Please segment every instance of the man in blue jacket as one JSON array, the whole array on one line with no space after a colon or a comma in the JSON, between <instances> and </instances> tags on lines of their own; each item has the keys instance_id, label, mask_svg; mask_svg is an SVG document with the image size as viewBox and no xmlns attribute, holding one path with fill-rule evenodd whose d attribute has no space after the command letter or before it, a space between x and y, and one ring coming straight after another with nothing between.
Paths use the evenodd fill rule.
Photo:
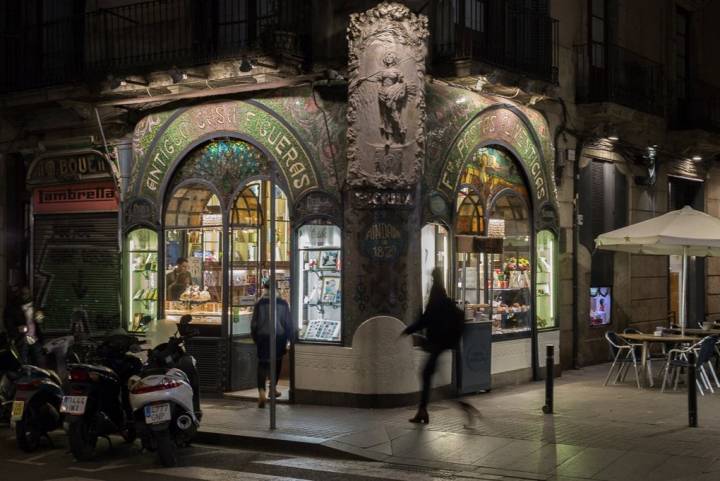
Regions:
<instances>
[{"instance_id":1,"label":"man in blue jacket","mask_svg":"<svg viewBox=\"0 0 720 481\"><path fill-rule=\"evenodd\" d=\"M257 348L258 365L257 370L258 407L263 408L267 399L266 392L266 383L270 375L270 336L271 332L270 311L270 281L264 281L262 288L262 297L255 303L251 323L251 334ZM294 330L289 305L281 296L276 296L276 364L275 389L276 397L281 396L277 388L277 383L282 367L282 361L289 345L294 339Z\"/></svg>"}]
</instances>

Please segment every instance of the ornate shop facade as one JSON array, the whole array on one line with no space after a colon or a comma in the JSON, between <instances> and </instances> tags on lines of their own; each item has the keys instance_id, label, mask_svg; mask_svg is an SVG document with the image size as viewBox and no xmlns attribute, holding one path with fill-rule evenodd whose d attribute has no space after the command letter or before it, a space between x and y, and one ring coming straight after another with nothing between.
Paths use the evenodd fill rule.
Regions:
<instances>
[{"instance_id":1,"label":"ornate shop facade","mask_svg":"<svg viewBox=\"0 0 720 481\"><path fill-rule=\"evenodd\" d=\"M465 346L463 356L448 353L442 358L435 386L451 396L461 363L489 365L493 386L538 379L546 343L558 346L558 212L552 139L545 118L536 109L425 77L427 19L397 4L383 3L367 12L350 16L348 82L327 81L153 110L136 124L130 147L121 149L108 181L121 199L115 221L120 278L105 285L120 292L120 317L123 328L171 334L180 315L191 314L201 333L187 347L197 358L204 390L234 392L255 388L255 349L249 334L252 308L275 260L277 292L290 303L297 339L285 361L280 381L295 402L371 406L411 404L419 391L418 371L425 354L400 333L422 311L432 268L442 268L449 294L465 308L469 321L490 325L491 351ZM275 214L275 243L271 243L270 219ZM43 276L41 264L33 265L36 280ZM44 214L35 211L36 227Z\"/></svg>"}]
</instances>

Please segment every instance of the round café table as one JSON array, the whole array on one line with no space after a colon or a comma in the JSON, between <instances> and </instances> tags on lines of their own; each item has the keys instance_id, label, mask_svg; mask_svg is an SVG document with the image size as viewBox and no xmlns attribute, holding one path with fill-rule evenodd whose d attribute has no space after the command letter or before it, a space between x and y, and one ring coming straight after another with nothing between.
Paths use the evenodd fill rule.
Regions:
<instances>
[{"instance_id":1,"label":"round caf\u00e9 table","mask_svg":"<svg viewBox=\"0 0 720 481\"><path fill-rule=\"evenodd\" d=\"M697 342L699 336L691 335L669 335L657 336L653 334L641 333L618 333L618 336L633 343L640 343L642 346L642 353L641 364L643 372L645 372L648 379L648 385L653 388L654 382L652 378L652 374L649 369L648 360L649 344L654 343L674 344L693 343Z\"/></svg>"}]
</instances>

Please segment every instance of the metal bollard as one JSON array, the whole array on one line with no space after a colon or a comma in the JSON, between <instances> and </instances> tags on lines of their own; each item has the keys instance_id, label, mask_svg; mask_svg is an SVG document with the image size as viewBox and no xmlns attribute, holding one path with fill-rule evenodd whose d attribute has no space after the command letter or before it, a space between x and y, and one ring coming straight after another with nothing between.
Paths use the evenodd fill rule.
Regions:
<instances>
[{"instance_id":1,"label":"metal bollard","mask_svg":"<svg viewBox=\"0 0 720 481\"><path fill-rule=\"evenodd\" d=\"M688 394L688 411L689 427L698 427L697 389L696 388L696 356L694 352L690 351L688 354L687 386Z\"/></svg>"},{"instance_id":2,"label":"metal bollard","mask_svg":"<svg viewBox=\"0 0 720 481\"><path fill-rule=\"evenodd\" d=\"M545 414L552 414L553 412L554 367L554 345L546 345L546 381L545 400L545 404L542 409Z\"/></svg>"}]
</instances>

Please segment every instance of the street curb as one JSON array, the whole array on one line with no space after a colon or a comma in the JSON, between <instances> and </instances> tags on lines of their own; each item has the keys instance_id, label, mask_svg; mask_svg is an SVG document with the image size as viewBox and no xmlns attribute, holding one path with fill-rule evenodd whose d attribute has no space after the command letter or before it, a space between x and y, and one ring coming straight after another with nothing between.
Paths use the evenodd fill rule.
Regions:
<instances>
[{"instance_id":1,"label":"street curb","mask_svg":"<svg viewBox=\"0 0 720 481\"><path fill-rule=\"evenodd\" d=\"M216 431L199 431L193 439L198 443L247 449L307 455L350 460L368 460L368 456L363 456L347 451L324 445L324 439L311 438L307 437L277 434L267 435L251 432L242 432L228 433Z\"/></svg>"}]
</instances>

